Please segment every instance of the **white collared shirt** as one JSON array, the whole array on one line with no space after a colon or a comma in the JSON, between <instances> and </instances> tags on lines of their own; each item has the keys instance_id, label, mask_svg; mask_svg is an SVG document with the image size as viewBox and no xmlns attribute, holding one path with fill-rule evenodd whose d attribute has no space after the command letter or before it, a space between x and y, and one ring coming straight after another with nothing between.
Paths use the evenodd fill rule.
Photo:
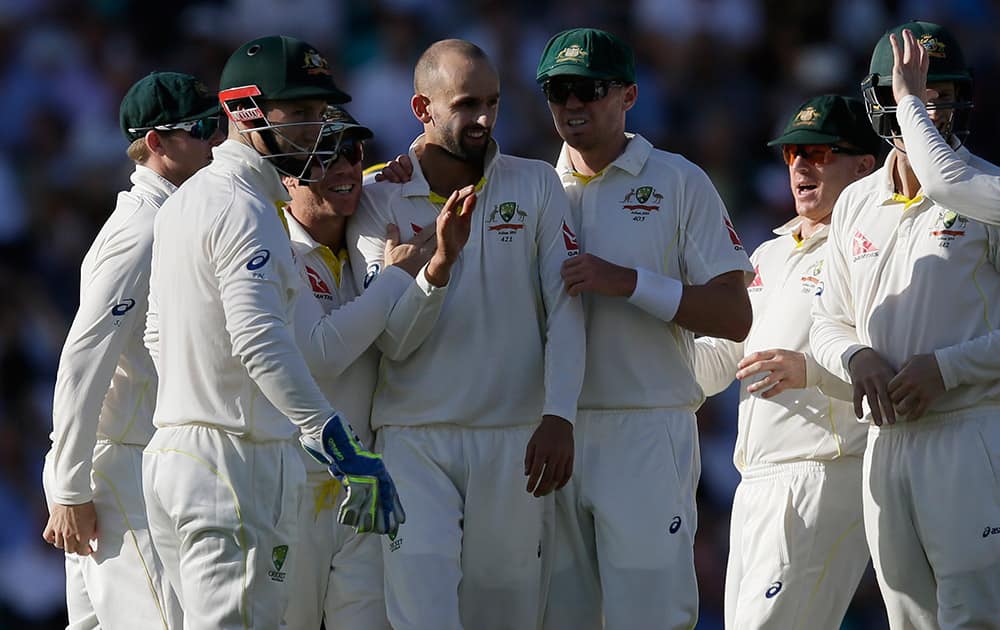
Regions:
<instances>
[{"instance_id":1,"label":"white collared shirt","mask_svg":"<svg viewBox=\"0 0 1000 630\"><path fill-rule=\"evenodd\" d=\"M755 352L779 348L804 353L806 361L806 388L784 391L770 399L748 393L747 387L754 379L740 385L738 432L733 462L740 471L754 466L812 460L827 461L846 456L860 456L864 452L867 429L854 418L851 387L817 364L808 345L812 305L825 288L825 266L828 225L820 226L809 238L800 240L798 234L801 219L797 217L773 231L779 236L760 245L750 257L756 274L748 289L753 309L753 325L744 343L701 336L695 343L695 364L698 381L708 396L721 392L733 381L739 361Z\"/></svg>"},{"instance_id":2,"label":"white collared shirt","mask_svg":"<svg viewBox=\"0 0 1000 630\"><path fill-rule=\"evenodd\" d=\"M911 201L893 193L892 169L898 154L893 151L881 169L846 188L835 205L828 246L826 288L815 305L811 342L816 361L844 380L850 380L846 364L857 350L872 346L896 371L915 354L935 353L947 392L931 406L931 412L944 412L1000 401L1000 260L1000 230L971 219L920 194ZM962 148L957 151L960 159L984 171L992 167Z\"/></svg>"},{"instance_id":3,"label":"white collared shirt","mask_svg":"<svg viewBox=\"0 0 1000 630\"><path fill-rule=\"evenodd\" d=\"M81 265L80 304L61 353L54 394L52 446L46 461L46 484L50 500L63 504L79 504L92 500L91 477L93 451L97 439L142 446L147 443L153 432L152 420L157 380L153 363L142 341L147 303L154 217L162 204L177 188L148 167L137 166L131 177L132 189L118 193L116 207L96 237Z\"/></svg>"},{"instance_id":4,"label":"white collared shirt","mask_svg":"<svg viewBox=\"0 0 1000 630\"><path fill-rule=\"evenodd\" d=\"M213 162L185 182L163 207L155 223L149 309L145 339L160 375L154 423L157 427L208 425L255 441L290 439L299 431L316 434L335 411L318 388L296 343L291 324L298 291L304 290L303 281L293 259L290 242L277 212L276 204L289 199L276 170L253 149L232 139L213 149Z\"/></svg>"},{"instance_id":5,"label":"white collared shirt","mask_svg":"<svg viewBox=\"0 0 1000 630\"><path fill-rule=\"evenodd\" d=\"M581 250L619 265L665 275L689 285L700 285L724 273L739 269L752 276L752 268L717 192L703 171L681 156L656 149L640 135L630 135L625 151L598 175L588 178L575 175L565 144L555 168L571 201L573 224L578 225ZM692 363L694 334L671 322L665 322L623 299L587 293L584 297L587 332L586 376L579 404L581 409L680 408L696 410L704 398L695 378Z\"/></svg>"},{"instance_id":6,"label":"white collared shirt","mask_svg":"<svg viewBox=\"0 0 1000 630\"><path fill-rule=\"evenodd\" d=\"M476 427L498 427L536 424L544 413L574 421L583 373L585 345L581 301L566 294L560 274L561 262L578 252L571 226L567 224L567 199L549 164L505 155L492 144L487 154L483 185L473 217L471 235L454 267L440 308L413 310L407 338L385 353L373 407L372 426L446 424ZM432 229L442 205L436 204L412 147L422 140L418 137L409 151L414 170L411 181L401 185L382 182L366 186L358 212L348 225L348 242L356 277L361 284L379 274L387 222L397 223L404 241L421 228Z\"/></svg>"}]
</instances>

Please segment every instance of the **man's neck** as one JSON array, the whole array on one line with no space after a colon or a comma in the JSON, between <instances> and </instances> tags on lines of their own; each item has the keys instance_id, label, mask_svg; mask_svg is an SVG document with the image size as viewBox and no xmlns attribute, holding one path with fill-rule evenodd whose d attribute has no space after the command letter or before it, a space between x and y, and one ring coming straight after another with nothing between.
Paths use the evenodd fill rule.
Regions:
<instances>
[{"instance_id":1,"label":"man's neck","mask_svg":"<svg viewBox=\"0 0 1000 630\"><path fill-rule=\"evenodd\" d=\"M623 132L618 142L605 144L583 151L567 145L568 153L574 170L582 175L591 177L601 172L624 152L628 143L628 139Z\"/></svg>"},{"instance_id":2,"label":"man's neck","mask_svg":"<svg viewBox=\"0 0 1000 630\"><path fill-rule=\"evenodd\" d=\"M439 146L425 142L417 146L415 150L421 169L431 191L445 198L449 197L452 192L470 185L477 185L484 175L484 162L460 160Z\"/></svg>"},{"instance_id":3,"label":"man's neck","mask_svg":"<svg viewBox=\"0 0 1000 630\"><path fill-rule=\"evenodd\" d=\"M903 152L896 151L892 172L893 183L895 192L909 199L914 199L922 187L909 162L907 157Z\"/></svg>"},{"instance_id":4,"label":"man's neck","mask_svg":"<svg viewBox=\"0 0 1000 630\"><path fill-rule=\"evenodd\" d=\"M828 224L831 222L832 216L829 212L823 219L815 220L803 216L799 224L797 229L799 240L802 241L806 240L815 234L823 226Z\"/></svg>"},{"instance_id":5,"label":"man's neck","mask_svg":"<svg viewBox=\"0 0 1000 630\"><path fill-rule=\"evenodd\" d=\"M346 223L346 217L340 216L321 215L307 211L298 211L289 205L287 209L313 239L319 243L326 246L333 252L337 252L344 247Z\"/></svg>"}]
</instances>

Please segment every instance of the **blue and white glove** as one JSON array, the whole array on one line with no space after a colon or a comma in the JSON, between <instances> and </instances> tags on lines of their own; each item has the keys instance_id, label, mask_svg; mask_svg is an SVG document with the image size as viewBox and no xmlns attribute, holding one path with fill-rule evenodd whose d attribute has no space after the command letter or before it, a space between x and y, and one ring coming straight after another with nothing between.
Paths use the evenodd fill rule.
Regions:
<instances>
[{"instance_id":1,"label":"blue and white glove","mask_svg":"<svg viewBox=\"0 0 1000 630\"><path fill-rule=\"evenodd\" d=\"M354 433L349 424L342 421L339 415L335 414L324 424L319 441L314 437L301 436L302 446L313 458L329 467L331 474L347 484L347 496L339 509L338 522L353 527L357 533L373 532L379 534L386 534L394 538L400 525L405 521L405 515L394 484L379 455L366 450Z\"/></svg>"}]
</instances>

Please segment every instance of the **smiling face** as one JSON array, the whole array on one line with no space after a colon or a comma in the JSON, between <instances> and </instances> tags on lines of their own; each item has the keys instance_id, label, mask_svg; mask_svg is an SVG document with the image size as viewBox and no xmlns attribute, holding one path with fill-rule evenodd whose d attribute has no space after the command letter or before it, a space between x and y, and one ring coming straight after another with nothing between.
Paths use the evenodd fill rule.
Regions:
<instances>
[{"instance_id":1,"label":"smiling face","mask_svg":"<svg viewBox=\"0 0 1000 630\"><path fill-rule=\"evenodd\" d=\"M619 83L608 87L606 95L596 100L584 102L572 90L564 103L548 103L555 127L561 138L571 147L582 153L586 153L615 142L623 136L625 128L625 114L634 105L637 95L637 88L635 84L623 85ZM582 79L556 76L551 81L579 81Z\"/></svg>"},{"instance_id":2,"label":"smiling face","mask_svg":"<svg viewBox=\"0 0 1000 630\"><path fill-rule=\"evenodd\" d=\"M304 184L293 178L284 178L285 183L291 197L291 205L296 216L301 218L310 217L318 218L345 217L353 215L357 209L362 191L363 161L359 159L354 165L345 157L340 157L329 166L320 181ZM320 167L314 167L313 176L319 176Z\"/></svg>"},{"instance_id":3,"label":"smiling face","mask_svg":"<svg viewBox=\"0 0 1000 630\"><path fill-rule=\"evenodd\" d=\"M438 79L430 93L425 95L430 120L424 124L427 142L441 147L457 159L464 161L481 161L485 155L497 117L499 98L499 79L489 60L473 58L457 52L445 52L440 65Z\"/></svg>"}]
</instances>

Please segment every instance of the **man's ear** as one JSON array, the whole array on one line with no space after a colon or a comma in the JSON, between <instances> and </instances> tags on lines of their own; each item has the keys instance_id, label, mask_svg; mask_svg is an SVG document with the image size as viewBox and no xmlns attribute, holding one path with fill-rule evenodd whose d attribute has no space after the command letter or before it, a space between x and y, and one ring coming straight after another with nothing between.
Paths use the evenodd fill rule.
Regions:
<instances>
[{"instance_id":1,"label":"man's ear","mask_svg":"<svg viewBox=\"0 0 1000 630\"><path fill-rule=\"evenodd\" d=\"M411 100L411 109L417 119L424 124L428 124L433 120L430 112L430 100L426 95L420 94L414 94Z\"/></svg>"},{"instance_id":2,"label":"man's ear","mask_svg":"<svg viewBox=\"0 0 1000 630\"><path fill-rule=\"evenodd\" d=\"M625 111L629 111L635 104L637 100L638 92L637 84L633 83L625 86L625 89L623 103Z\"/></svg>"},{"instance_id":3,"label":"man's ear","mask_svg":"<svg viewBox=\"0 0 1000 630\"><path fill-rule=\"evenodd\" d=\"M145 133L144 140L147 147L151 155L163 155L165 152L160 134L155 130L150 129Z\"/></svg>"},{"instance_id":4,"label":"man's ear","mask_svg":"<svg viewBox=\"0 0 1000 630\"><path fill-rule=\"evenodd\" d=\"M863 155L859 161L856 170L856 175L860 178L866 176L872 172L876 165L876 158L872 155Z\"/></svg>"}]
</instances>

